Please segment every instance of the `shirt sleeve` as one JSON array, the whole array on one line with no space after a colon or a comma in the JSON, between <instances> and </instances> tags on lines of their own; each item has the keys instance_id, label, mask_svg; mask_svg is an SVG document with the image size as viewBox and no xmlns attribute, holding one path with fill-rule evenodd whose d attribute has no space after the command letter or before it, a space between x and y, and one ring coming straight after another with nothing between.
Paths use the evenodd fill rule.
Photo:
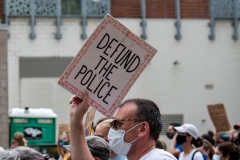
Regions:
<instances>
[{"instance_id":1,"label":"shirt sleeve","mask_svg":"<svg viewBox=\"0 0 240 160\"><path fill-rule=\"evenodd\" d=\"M176 145L176 147L175 148L179 150L181 153L183 150L182 145Z\"/></svg>"}]
</instances>

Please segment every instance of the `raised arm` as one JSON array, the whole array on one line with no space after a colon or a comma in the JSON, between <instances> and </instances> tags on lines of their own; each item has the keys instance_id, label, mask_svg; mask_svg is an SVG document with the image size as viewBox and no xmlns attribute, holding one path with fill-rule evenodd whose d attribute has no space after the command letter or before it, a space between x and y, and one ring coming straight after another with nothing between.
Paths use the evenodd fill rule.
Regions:
<instances>
[{"instance_id":1,"label":"raised arm","mask_svg":"<svg viewBox=\"0 0 240 160\"><path fill-rule=\"evenodd\" d=\"M70 118L71 138L71 160L81 160L79 159L86 160L94 160L88 147L85 139L84 130L83 126L82 121L84 115L87 111L89 107L88 103L88 93L89 92L85 91L82 100L76 96L71 97L69 102L71 106L70 113Z\"/></svg>"}]
</instances>

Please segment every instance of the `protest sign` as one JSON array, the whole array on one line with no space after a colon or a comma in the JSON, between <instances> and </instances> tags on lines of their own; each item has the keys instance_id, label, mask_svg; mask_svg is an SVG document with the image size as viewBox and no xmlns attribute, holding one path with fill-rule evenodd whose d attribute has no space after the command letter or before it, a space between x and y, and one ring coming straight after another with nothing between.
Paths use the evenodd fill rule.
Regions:
<instances>
[{"instance_id":1,"label":"protest sign","mask_svg":"<svg viewBox=\"0 0 240 160\"><path fill-rule=\"evenodd\" d=\"M73 94L81 98L82 98L84 89L89 92L89 99L88 103L107 117L111 117L130 89L147 65L156 54L157 50L133 33L126 27L114 18L107 14L90 36L59 79L58 84Z\"/></svg>"},{"instance_id":2,"label":"protest sign","mask_svg":"<svg viewBox=\"0 0 240 160\"><path fill-rule=\"evenodd\" d=\"M84 126L85 137L86 136L92 135L91 134L92 124L93 122L96 110L95 108L92 108L87 112L85 121Z\"/></svg>"},{"instance_id":3,"label":"protest sign","mask_svg":"<svg viewBox=\"0 0 240 160\"><path fill-rule=\"evenodd\" d=\"M223 104L215 104L213 105L208 105L208 111L214 125L218 132L219 131L227 131L231 128L229 123L225 109Z\"/></svg>"}]
</instances>

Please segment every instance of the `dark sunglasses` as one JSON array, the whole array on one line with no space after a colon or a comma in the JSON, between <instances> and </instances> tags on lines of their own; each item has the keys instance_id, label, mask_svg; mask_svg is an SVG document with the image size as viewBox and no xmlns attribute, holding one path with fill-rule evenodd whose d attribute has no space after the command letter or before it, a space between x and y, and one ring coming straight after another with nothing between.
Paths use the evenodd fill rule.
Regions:
<instances>
[{"instance_id":1,"label":"dark sunglasses","mask_svg":"<svg viewBox=\"0 0 240 160\"><path fill-rule=\"evenodd\" d=\"M136 121L136 122L141 121L137 119L133 119L119 120L115 120L117 119L113 120L114 121L110 122L110 127L114 129L115 130L117 130L119 127L121 123L121 122L130 121Z\"/></svg>"}]
</instances>

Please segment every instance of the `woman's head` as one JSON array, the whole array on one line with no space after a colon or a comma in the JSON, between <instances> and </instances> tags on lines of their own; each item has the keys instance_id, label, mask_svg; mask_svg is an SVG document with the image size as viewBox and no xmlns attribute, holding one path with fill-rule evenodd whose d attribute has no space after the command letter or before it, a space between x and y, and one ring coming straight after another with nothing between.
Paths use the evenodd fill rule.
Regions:
<instances>
[{"instance_id":1,"label":"woman's head","mask_svg":"<svg viewBox=\"0 0 240 160\"><path fill-rule=\"evenodd\" d=\"M156 148L167 150L167 147L165 142L158 139L155 144Z\"/></svg>"},{"instance_id":2,"label":"woman's head","mask_svg":"<svg viewBox=\"0 0 240 160\"><path fill-rule=\"evenodd\" d=\"M222 142L224 143L220 143L216 148L215 152L215 156L220 158L222 160L230 160L239 159L239 148L234 144L230 142ZM236 157L233 157L234 156Z\"/></svg>"},{"instance_id":3,"label":"woman's head","mask_svg":"<svg viewBox=\"0 0 240 160\"><path fill-rule=\"evenodd\" d=\"M11 148L15 148L19 146L26 146L27 144L27 143L26 139L25 139L23 134L20 132L16 132L14 135L14 136L11 142Z\"/></svg>"},{"instance_id":4,"label":"woman's head","mask_svg":"<svg viewBox=\"0 0 240 160\"><path fill-rule=\"evenodd\" d=\"M187 143L194 144L195 147L199 147L202 146L202 141L198 136L198 131L196 127L194 125L190 124L183 124L182 126L178 127L174 127L178 132L177 140L176 138L178 144L182 144Z\"/></svg>"},{"instance_id":5,"label":"woman's head","mask_svg":"<svg viewBox=\"0 0 240 160\"><path fill-rule=\"evenodd\" d=\"M203 134L202 137L204 139L211 143L212 146L215 146L215 141L213 137L213 133L210 131L209 130L207 134Z\"/></svg>"},{"instance_id":6,"label":"woman's head","mask_svg":"<svg viewBox=\"0 0 240 160\"><path fill-rule=\"evenodd\" d=\"M69 131L63 131L61 135L60 134L57 147L58 151L58 154L62 156L63 158L64 156L67 151L62 147L65 145L71 144L70 143L70 135Z\"/></svg>"},{"instance_id":7,"label":"woman's head","mask_svg":"<svg viewBox=\"0 0 240 160\"><path fill-rule=\"evenodd\" d=\"M203 145L197 149L203 154L205 154L210 158L208 159L212 159L212 157L214 153L215 152L213 147L209 141L205 140L203 140Z\"/></svg>"},{"instance_id":8,"label":"woman's head","mask_svg":"<svg viewBox=\"0 0 240 160\"><path fill-rule=\"evenodd\" d=\"M63 132L60 138L59 142L62 147L62 145L66 145L70 144L70 135L69 131L63 131Z\"/></svg>"}]
</instances>

